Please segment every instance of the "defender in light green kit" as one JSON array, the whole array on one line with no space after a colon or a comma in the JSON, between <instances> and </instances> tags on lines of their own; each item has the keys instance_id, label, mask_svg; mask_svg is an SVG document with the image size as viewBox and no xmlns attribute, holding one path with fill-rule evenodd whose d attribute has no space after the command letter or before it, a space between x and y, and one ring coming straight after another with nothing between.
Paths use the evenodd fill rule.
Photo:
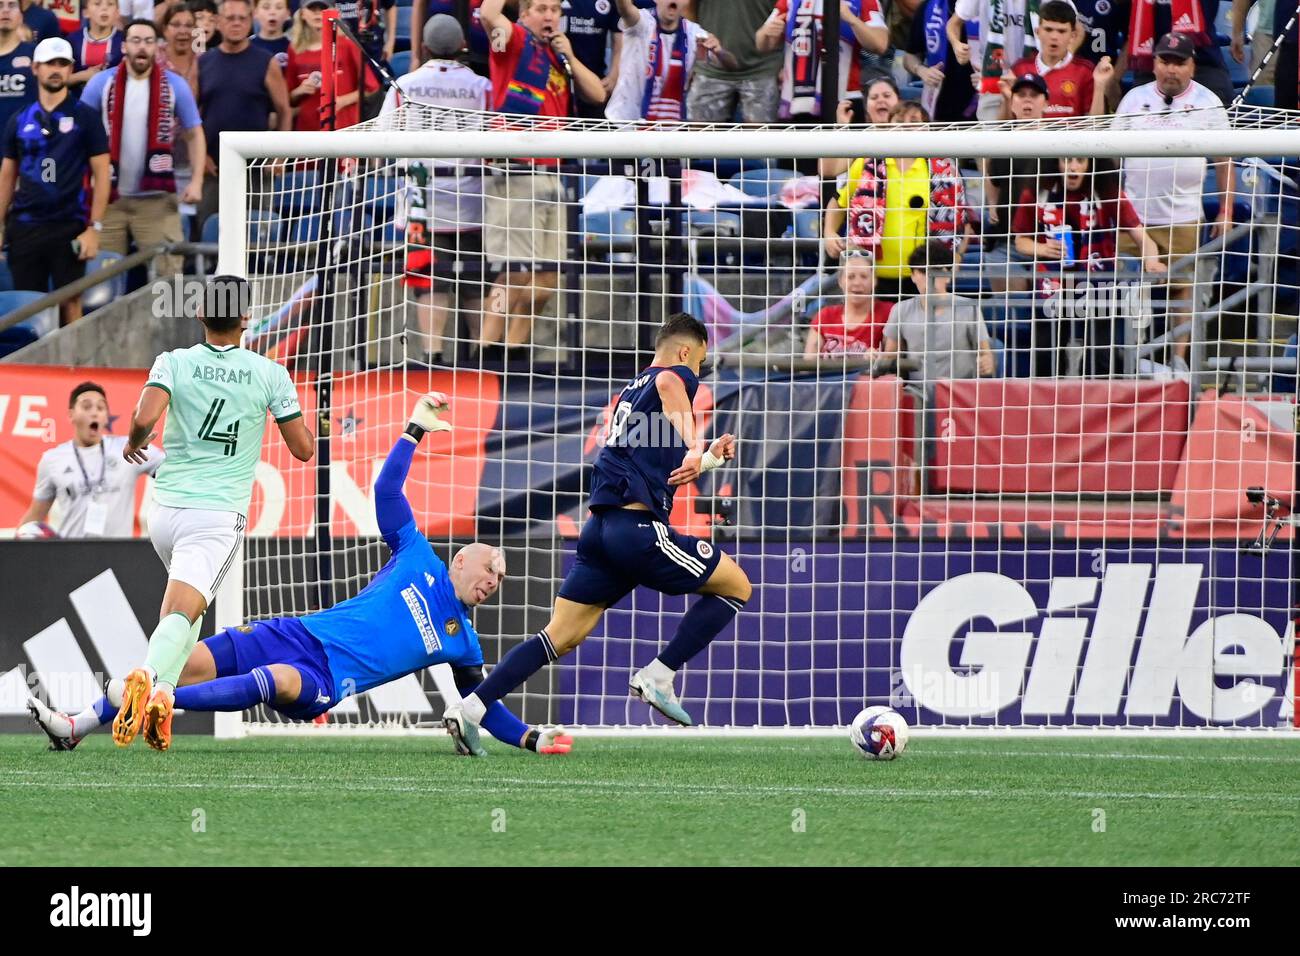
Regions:
<instances>
[{"instance_id":1,"label":"defender in light green kit","mask_svg":"<svg viewBox=\"0 0 1300 956\"><path fill-rule=\"evenodd\" d=\"M126 676L121 707L113 723L113 739L120 746L128 746L142 729L148 745L160 751L169 748L175 686L185 662L197 641L202 617L236 555L242 539L268 412L277 421L284 442L296 459L306 462L314 455L314 439L303 419L296 391L286 368L239 345L250 299L248 281L235 276L217 276L208 285L204 311L205 341L197 346L161 353L154 363L133 416L124 459L141 464L147 457L146 448L164 411L168 413L163 443L166 459L155 476L154 507L149 520L150 537L169 574L158 625L151 636L146 663Z\"/></svg>"}]
</instances>

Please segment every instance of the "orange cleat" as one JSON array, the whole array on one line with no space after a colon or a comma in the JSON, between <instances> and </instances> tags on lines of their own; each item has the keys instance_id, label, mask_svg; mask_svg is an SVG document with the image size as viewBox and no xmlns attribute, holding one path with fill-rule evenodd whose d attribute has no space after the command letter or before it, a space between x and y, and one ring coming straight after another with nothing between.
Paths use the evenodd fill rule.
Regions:
<instances>
[{"instance_id":1,"label":"orange cleat","mask_svg":"<svg viewBox=\"0 0 1300 956\"><path fill-rule=\"evenodd\" d=\"M145 716L143 734L147 744L152 748L161 752L169 749L172 735L171 728L174 708L172 698L160 689L153 693L145 709Z\"/></svg>"},{"instance_id":2,"label":"orange cleat","mask_svg":"<svg viewBox=\"0 0 1300 956\"><path fill-rule=\"evenodd\" d=\"M112 736L115 743L121 747L130 745L144 723L146 703L153 693L153 683L149 671L144 668L136 668L128 674L124 684L122 704L112 726Z\"/></svg>"}]
</instances>

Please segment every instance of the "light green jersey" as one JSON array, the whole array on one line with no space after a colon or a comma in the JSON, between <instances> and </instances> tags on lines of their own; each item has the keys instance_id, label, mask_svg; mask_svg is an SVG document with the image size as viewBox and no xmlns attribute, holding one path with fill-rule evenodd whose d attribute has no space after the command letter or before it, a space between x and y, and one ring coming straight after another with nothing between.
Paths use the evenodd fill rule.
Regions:
<instances>
[{"instance_id":1,"label":"light green jersey","mask_svg":"<svg viewBox=\"0 0 1300 956\"><path fill-rule=\"evenodd\" d=\"M165 390L170 397L163 442L166 458L155 475L154 500L169 507L234 511L247 516L255 470L260 457L268 411L279 424L301 416L299 399L287 369L257 353L236 346L218 347L205 343L159 354L145 384Z\"/></svg>"}]
</instances>

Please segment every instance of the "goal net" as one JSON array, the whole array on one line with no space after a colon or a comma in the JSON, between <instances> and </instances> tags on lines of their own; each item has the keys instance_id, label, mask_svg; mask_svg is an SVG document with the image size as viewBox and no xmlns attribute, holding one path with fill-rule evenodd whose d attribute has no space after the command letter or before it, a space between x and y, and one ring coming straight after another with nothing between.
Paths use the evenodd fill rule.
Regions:
<instances>
[{"instance_id":1,"label":"goal net","mask_svg":"<svg viewBox=\"0 0 1300 956\"><path fill-rule=\"evenodd\" d=\"M324 609L357 593L388 558L375 522L371 486L417 395L432 389L451 395L454 435L423 442L405 487L421 528L443 560L472 539L502 548L509 573L497 597L472 612L488 667L543 625L574 556L594 459L602 447L617 392L652 359L654 331L668 315L686 311L709 327L711 364L693 401L703 435L736 434L737 458L677 492L672 526L734 556L755 585L749 605L677 681L684 704L705 728L836 729L867 704L893 705L913 726L944 729L1279 728L1293 724L1295 411L1298 234L1300 130L1296 116L1257 107L1164 129L1101 118L944 127L917 123L865 128L651 127L427 109L412 103L344 132L222 136L221 270L247 273L257 302L246 342L292 370L319 440L317 460L301 465L270 438L260 466L242 567L218 601L220 625ZM528 721L635 730L663 722L627 691L628 677L670 641L690 599L637 590L611 608L588 640L505 701ZM317 723L320 730L436 727L444 705L431 672L421 672L341 703ZM263 710L242 715L239 730L303 729Z\"/></svg>"}]
</instances>

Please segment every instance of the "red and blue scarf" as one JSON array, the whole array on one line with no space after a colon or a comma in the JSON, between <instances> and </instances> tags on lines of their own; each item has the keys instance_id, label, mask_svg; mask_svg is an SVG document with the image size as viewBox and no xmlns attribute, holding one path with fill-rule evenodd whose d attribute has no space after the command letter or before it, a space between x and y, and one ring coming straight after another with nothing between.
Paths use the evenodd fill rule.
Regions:
<instances>
[{"instance_id":1,"label":"red and blue scarf","mask_svg":"<svg viewBox=\"0 0 1300 956\"><path fill-rule=\"evenodd\" d=\"M521 51L505 93L504 99L499 108L499 112L537 116L541 114L552 70L560 70L560 64L549 44L543 43L530 32L516 27L520 35Z\"/></svg>"},{"instance_id":2,"label":"red and blue scarf","mask_svg":"<svg viewBox=\"0 0 1300 956\"><path fill-rule=\"evenodd\" d=\"M683 121L687 120L686 97L687 78L693 65L694 54L688 33L681 24L675 31L664 31L656 20L654 37L647 52L646 76L641 106L642 119L654 121ZM667 51L666 37L672 40L671 52Z\"/></svg>"},{"instance_id":3,"label":"red and blue scarf","mask_svg":"<svg viewBox=\"0 0 1300 956\"><path fill-rule=\"evenodd\" d=\"M176 189L173 153L176 127L175 96L164 70L155 65L148 79L150 86L145 160L138 189L142 192L174 193ZM112 177L111 202L118 199L118 182L124 120L128 66L123 62L116 69L116 74L105 90L103 113L105 126L109 136Z\"/></svg>"}]
</instances>

